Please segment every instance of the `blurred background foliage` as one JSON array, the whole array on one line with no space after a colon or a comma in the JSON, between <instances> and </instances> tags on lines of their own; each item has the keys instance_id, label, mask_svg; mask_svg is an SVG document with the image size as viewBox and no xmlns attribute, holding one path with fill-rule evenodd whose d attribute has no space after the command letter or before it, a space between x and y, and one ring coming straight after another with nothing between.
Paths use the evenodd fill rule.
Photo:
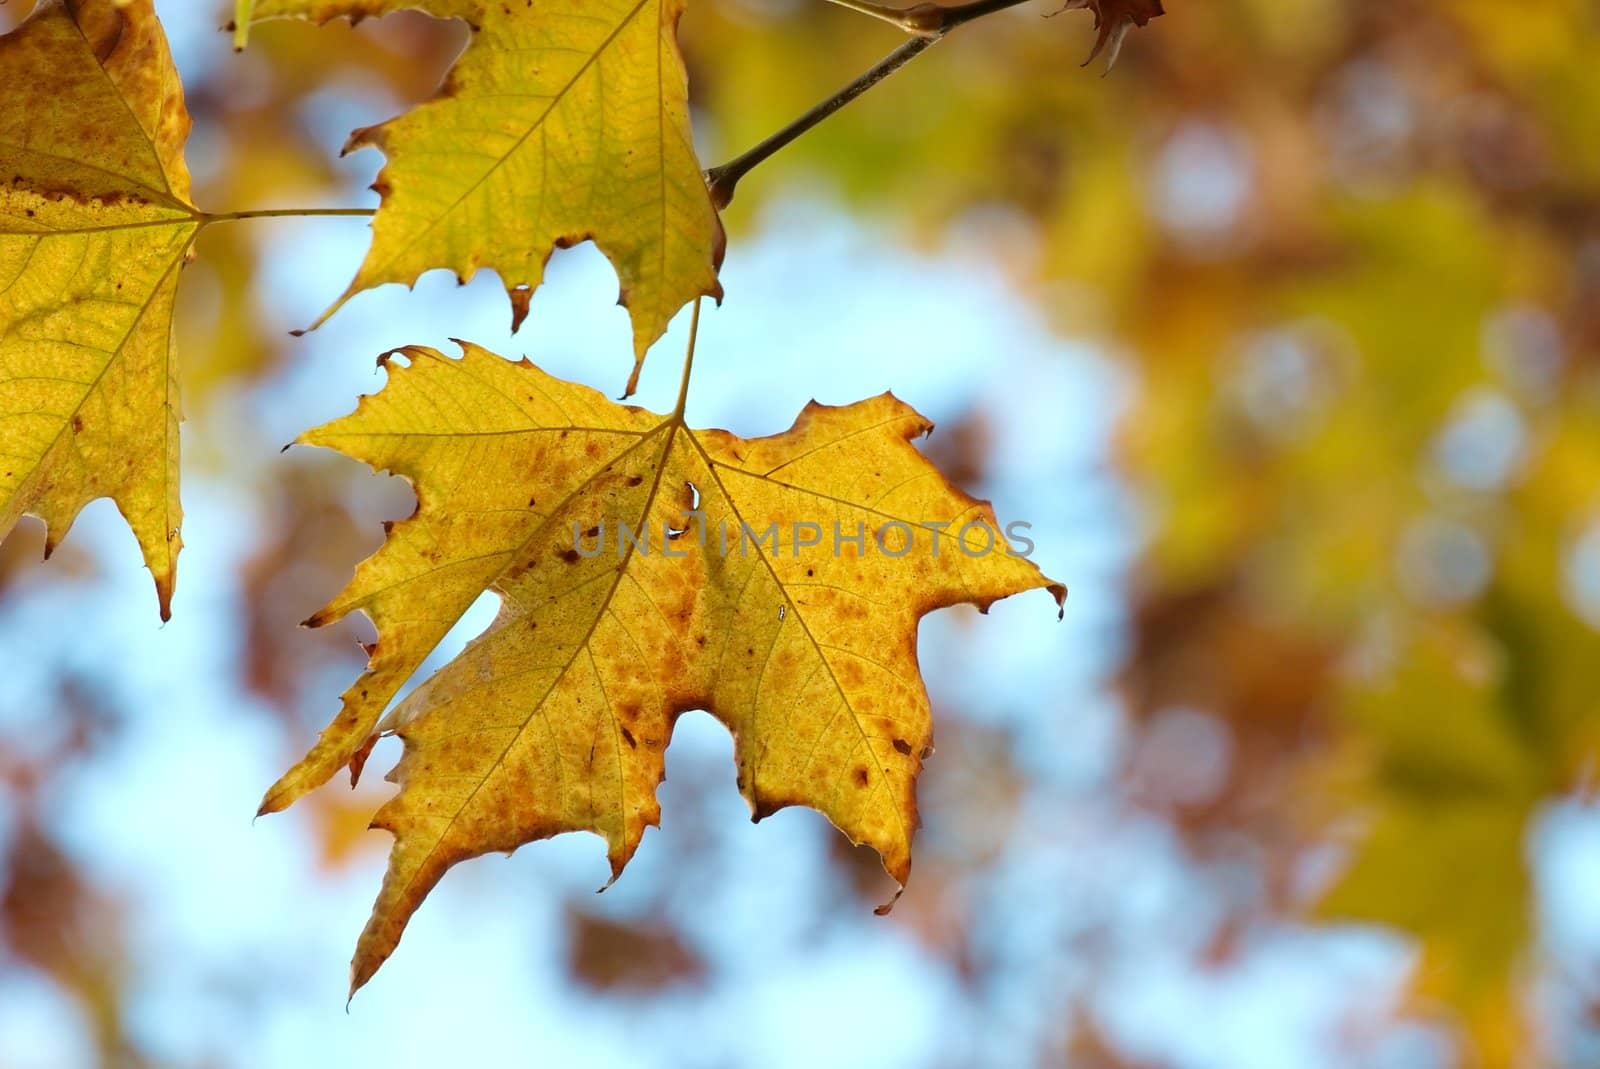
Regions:
<instances>
[{"instance_id":1,"label":"blurred background foliage","mask_svg":"<svg viewBox=\"0 0 1600 1069\"><path fill-rule=\"evenodd\" d=\"M606 1028L678 1027L705 1044L657 1048L665 1064L743 1065L741 1004L726 993L809 943L844 937L846 967L891 928L917 956L892 982L937 970L930 1045L892 1055L846 1027L860 1064L1138 1066L1591 1066L1600 1058L1600 954L1594 766L1600 713L1600 11L1591 0L1168 0L1169 14L1133 36L1110 76L1077 67L1093 40L1086 15L1035 4L972 23L745 179L727 218L734 254L810 201L909 256L978 261L1054 333L1128 382L1030 426L1066 436L1088 408L1117 409L1101 453L1019 484L1018 447L1004 425L1051 371L972 353L1005 377L957 403L928 448L954 478L1031 515L1070 497L1069 522L1120 546L1085 587L1067 559L1068 612L1103 651L1071 685L1017 689L977 622L959 616L930 636L944 669L929 672L939 730L912 888L886 922L856 917L883 895L876 863L822 830L775 820L762 837L798 836L822 873L787 905L786 941L743 955L712 932L720 924L757 939L702 889L736 868L721 825L732 781L715 748L667 784L663 856L622 894L592 897L594 859L520 870L523 891L544 896L560 950L541 963L574 998L623 1007ZM182 285L179 330L188 413L185 465L252 500L248 539L227 563L230 682L264 767L299 750L361 662L358 621L311 633L295 629L379 542L378 519L409 512L409 492L332 456L275 449L304 424L308 353L287 338L270 262L290 248L279 232L233 224L207 229ZM0 623L49 690L10 691L0 717L0 972L45 978L91 1064L255 1064L235 1043L180 1049L140 1016L185 996L153 984L128 944L149 941L150 914L89 861L95 846L52 808L154 708L117 698L118 654L52 660L15 636L48 605L56 628L76 628L67 588L92 587L132 558L72 542L42 568L38 529L24 525L0 546ZM349 202L378 161L336 162L339 133L431 95L466 31L407 13L352 28L269 24L237 58L211 33L226 11L159 3L188 85L197 204L218 209ZM703 0L682 23L703 160L715 164L763 137L893 48L898 32L813 0ZM907 293L878 269L796 251L761 313L782 324L781 302L848 303L858 329L916 342L943 293ZM364 827L382 784L312 797L293 842L356 916L385 841ZM816 368L775 366L746 352L732 411L780 374L820 391ZM1084 737L1035 725L1082 719L1110 738L1090 761L1055 745ZM789 992L790 1029L830 1030L825 997ZM232 963L223 977L245 1005L285 975ZM416 990L462 983L474 952L456 945ZM1255 1015L1322 1023L1293 1049ZM1361 968L1336 963L1369 935L1382 950ZM948 286L957 275L908 273L909 285ZM1303 991L1278 976L1327 976ZM344 234L353 267L364 231Z\"/></svg>"}]
</instances>

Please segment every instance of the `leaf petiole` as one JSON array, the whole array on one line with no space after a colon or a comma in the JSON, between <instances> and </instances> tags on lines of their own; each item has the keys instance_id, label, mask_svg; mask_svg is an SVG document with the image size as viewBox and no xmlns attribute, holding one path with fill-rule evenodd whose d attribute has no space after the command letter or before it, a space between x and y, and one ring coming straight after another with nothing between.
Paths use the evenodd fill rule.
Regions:
<instances>
[{"instance_id":1,"label":"leaf petiole","mask_svg":"<svg viewBox=\"0 0 1600 1069\"><path fill-rule=\"evenodd\" d=\"M271 218L296 217L369 217L375 214L376 209L370 208L291 208L287 209L262 209L220 213L199 213L198 217L202 225L208 225L212 223Z\"/></svg>"},{"instance_id":2,"label":"leaf petiole","mask_svg":"<svg viewBox=\"0 0 1600 1069\"><path fill-rule=\"evenodd\" d=\"M681 424L685 413L689 385L695 352L702 298L696 297L692 310L689 336L678 395L672 417L676 421Z\"/></svg>"}]
</instances>

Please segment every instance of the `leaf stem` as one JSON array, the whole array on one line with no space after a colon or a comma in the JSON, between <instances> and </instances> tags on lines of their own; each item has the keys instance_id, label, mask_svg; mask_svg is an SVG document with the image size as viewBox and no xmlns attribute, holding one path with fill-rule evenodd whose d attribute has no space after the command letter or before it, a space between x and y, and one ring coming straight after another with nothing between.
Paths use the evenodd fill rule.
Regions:
<instances>
[{"instance_id":1,"label":"leaf stem","mask_svg":"<svg viewBox=\"0 0 1600 1069\"><path fill-rule=\"evenodd\" d=\"M845 86L740 156L704 172L714 206L720 211L732 201L738 181L751 170L921 54L955 28L983 16L1028 2L1028 0L976 0L951 7L925 2L901 10L885 7L868 0L829 0L839 5L895 25L913 36Z\"/></svg>"},{"instance_id":2,"label":"leaf stem","mask_svg":"<svg viewBox=\"0 0 1600 1069\"><path fill-rule=\"evenodd\" d=\"M917 13L919 18L926 18L929 9L937 13L936 20L939 34L946 33L963 24L1007 8L1018 6L1028 0L970 0L970 2L949 7L942 7L932 4L920 4L908 10L908 14Z\"/></svg>"},{"instance_id":3,"label":"leaf stem","mask_svg":"<svg viewBox=\"0 0 1600 1069\"><path fill-rule=\"evenodd\" d=\"M263 209L221 213L201 213L199 217L203 225L212 223L267 218L298 217L358 217L375 215L376 208L290 208L288 209Z\"/></svg>"},{"instance_id":4,"label":"leaf stem","mask_svg":"<svg viewBox=\"0 0 1600 1069\"><path fill-rule=\"evenodd\" d=\"M940 36L965 23L1003 9L1020 5L1028 0L971 0L967 3L947 6L929 2L919 2L907 8L891 8L866 0L829 0L829 2L897 26L909 33L925 36Z\"/></svg>"},{"instance_id":5,"label":"leaf stem","mask_svg":"<svg viewBox=\"0 0 1600 1069\"><path fill-rule=\"evenodd\" d=\"M910 31L906 20L908 9L892 8L865 0L828 0L830 3L891 24Z\"/></svg>"},{"instance_id":6,"label":"leaf stem","mask_svg":"<svg viewBox=\"0 0 1600 1069\"><path fill-rule=\"evenodd\" d=\"M702 298L696 297L692 309L689 336L677 400L672 416L675 421L682 423L685 411L692 368L695 353Z\"/></svg>"}]
</instances>

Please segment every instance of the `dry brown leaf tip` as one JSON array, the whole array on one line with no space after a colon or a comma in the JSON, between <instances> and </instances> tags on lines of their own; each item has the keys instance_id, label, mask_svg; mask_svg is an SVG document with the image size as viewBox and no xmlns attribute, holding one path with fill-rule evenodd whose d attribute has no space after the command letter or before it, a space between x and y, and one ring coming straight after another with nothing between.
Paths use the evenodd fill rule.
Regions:
<instances>
[{"instance_id":1,"label":"dry brown leaf tip","mask_svg":"<svg viewBox=\"0 0 1600 1069\"><path fill-rule=\"evenodd\" d=\"M1145 27L1152 19L1165 14L1161 0L1068 0L1063 10L1088 9L1094 14L1098 35L1092 50L1084 63L1085 67L1102 54L1106 55L1107 71L1115 65L1126 37L1132 29Z\"/></svg>"},{"instance_id":2,"label":"dry brown leaf tip","mask_svg":"<svg viewBox=\"0 0 1600 1069\"><path fill-rule=\"evenodd\" d=\"M733 733L739 786L757 819L792 804L816 808L855 842L873 846L896 881L906 882L917 815L913 784L932 742L931 714L916 658L917 621L930 610L960 603L980 605L1035 587L1066 593L1008 545L991 508L954 488L911 443L929 423L888 393L844 407L808 404L788 431L755 440L687 426L466 344L459 360L418 346L388 361L389 383L350 414L304 437L411 480L420 503L313 624L363 610L380 632L370 665L315 748L269 792L263 809L281 809L346 766L377 731L394 731L406 748L392 776L402 788L373 821L396 836L388 875L355 957L354 985L364 983L393 950L410 915L451 864L567 831L590 831L605 839L614 879L660 814L655 794L677 716L705 708ZM503 607L489 629L379 721L394 695L464 611L487 589Z\"/></svg>"}]
</instances>

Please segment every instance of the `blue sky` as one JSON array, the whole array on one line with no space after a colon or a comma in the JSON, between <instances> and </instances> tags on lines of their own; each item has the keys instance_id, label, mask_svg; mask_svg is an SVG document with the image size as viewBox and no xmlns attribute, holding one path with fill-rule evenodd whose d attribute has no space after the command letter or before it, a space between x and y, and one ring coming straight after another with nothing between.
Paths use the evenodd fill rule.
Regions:
<instances>
[{"instance_id":1,"label":"blue sky","mask_svg":"<svg viewBox=\"0 0 1600 1069\"><path fill-rule=\"evenodd\" d=\"M58 581L49 568L0 603L0 742L24 748L50 737L52 680L72 671L106 691L131 722L114 747L61 783L50 811L76 858L127 904L137 978L133 1025L144 1047L162 1060L244 1066L476 1064L827 1067L1005 1064L1061 1025L1062 1006L1081 999L1133 1053L1197 1069L1334 1065L1329 1041L1353 1005L1378 1020L1393 1003L1410 952L1388 936L1293 929L1260 933L1228 969L1199 973L1192 959L1220 920L1173 829L1121 809L1111 791L1126 734L1109 682L1124 648L1124 582L1142 538L1138 499L1111 469L1111 436L1140 386L1092 339L1064 340L970 242L918 253L845 217L818 191L796 190L748 232L731 234L723 304L703 316L688 420L752 435L782 430L808 399L844 403L888 389L945 425L974 408L990 417L997 475L983 488L1003 518L1031 522L1040 567L1072 588L1063 622L1042 592L1001 602L986 618L963 608L932 616L921 629L922 662L936 712L1003 729L1034 784L988 875L970 890L983 904L979 946L1003 967L977 997L904 926L837 908L821 818L789 810L755 827L735 789L728 734L703 713L684 718L669 752L662 821L602 907L621 916L659 908L691 934L713 967L703 987L645 999L601 998L572 985L563 967L565 902L607 877L599 840L572 836L459 866L418 912L396 957L345 1012L346 964L383 869L380 847L332 876L318 865L311 824L298 812L251 821L262 791L293 756L261 702L238 684L240 564L255 547L267 503L252 492L284 443L382 386L378 352L461 337L616 395L631 364L629 328L609 265L589 246L558 254L521 334L508 336L508 304L491 272L462 288L444 272L356 297L324 327L292 345L293 357L270 382L220 395L185 424L185 550L172 623L162 627L132 539L106 501L85 510L71 541L102 565L93 582ZM265 221L270 309L286 327L308 324L345 287L366 247L364 220ZM72 1005L36 977L0 970L0 1066L56 1069L91 1064ZM1596 833L1580 812L1549 823L1552 924L1579 924L1579 891L1600 886L1595 865L1571 860ZM207 5L159 2L186 78L232 59ZM647 361L637 403L670 409L688 324L684 314ZM348 127L386 118L394 102L359 93L325 101L314 120L332 152ZM1421 1069L1440 1060L1438 1040L1422 1029L1394 1028L1370 1064ZM486 597L434 655L435 666L488 623L494 607ZM1111 968L1089 967L1073 948L1091 929L1112 941ZM382 158L366 151L342 163L358 203ZM685 877L694 835L712 837L713 870ZM321 704L331 716L344 680L329 680ZM207 168L203 130L190 163ZM956 837L954 818L924 834Z\"/></svg>"}]
</instances>

